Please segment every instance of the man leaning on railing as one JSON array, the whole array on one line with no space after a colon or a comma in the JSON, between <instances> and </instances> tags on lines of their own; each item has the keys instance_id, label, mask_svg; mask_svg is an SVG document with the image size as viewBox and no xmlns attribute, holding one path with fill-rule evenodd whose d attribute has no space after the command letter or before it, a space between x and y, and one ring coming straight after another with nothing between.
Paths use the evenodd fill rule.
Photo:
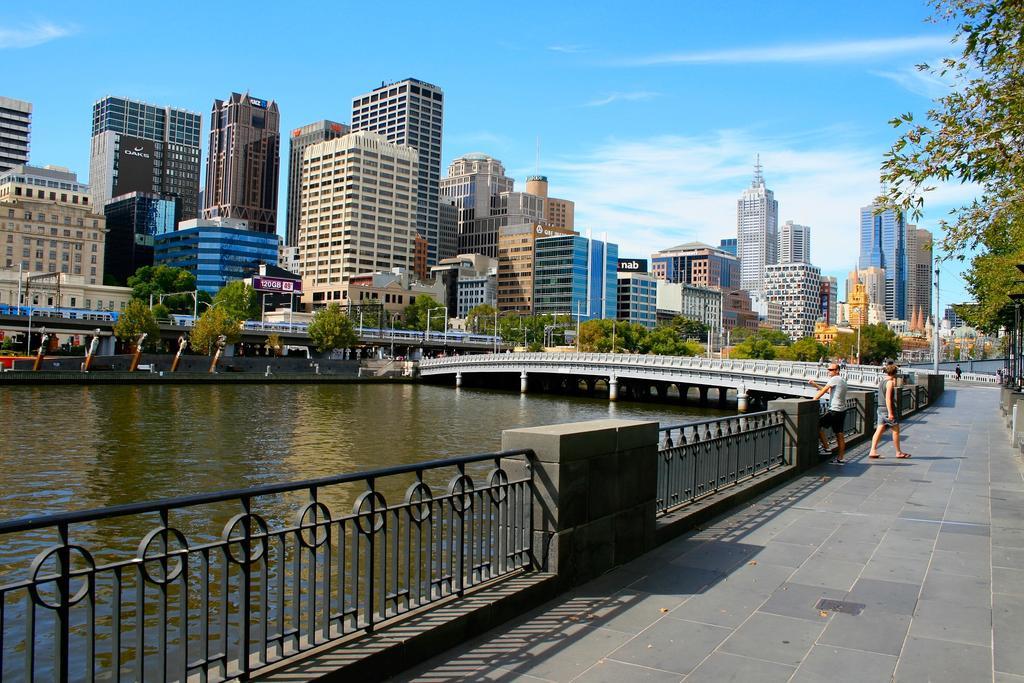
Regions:
<instances>
[{"instance_id":1,"label":"man leaning on railing","mask_svg":"<svg viewBox=\"0 0 1024 683\"><path fill-rule=\"evenodd\" d=\"M831 429L836 437L838 447L836 456L830 462L840 465L844 465L845 443L844 425L845 419L847 384L846 380L840 376L840 366L834 362L828 364L829 378L825 385L820 385L812 379L808 382L819 390L813 400L819 400L824 394L829 393L829 409L819 420L819 438L821 442L823 454L831 454L825 433L825 429Z\"/></svg>"}]
</instances>

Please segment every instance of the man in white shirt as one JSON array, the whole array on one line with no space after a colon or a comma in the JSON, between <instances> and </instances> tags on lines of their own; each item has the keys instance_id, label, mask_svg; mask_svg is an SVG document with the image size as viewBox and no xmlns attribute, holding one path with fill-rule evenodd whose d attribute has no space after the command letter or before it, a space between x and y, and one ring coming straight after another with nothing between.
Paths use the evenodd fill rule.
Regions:
<instances>
[{"instance_id":1,"label":"man in white shirt","mask_svg":"<svg viewBox=\"0 0 1024 683\"><path fill-rule=\"evenodd\" d=\"M809 380L810 384L818 389L815 400L819 400L824 394L829 393L829 409L821 418L819 422L819 437L824 451L829 452L828 442L826 438L825 429L831 429L836 437L838 447L836 457L830 462L840 465L845 464L845 437L843 429L846 407L847 384L845 379L840 376L840 366L833 362L828 365L829 378L825 385L820 385L813 380Z\"/></svg>"}]
</instances>

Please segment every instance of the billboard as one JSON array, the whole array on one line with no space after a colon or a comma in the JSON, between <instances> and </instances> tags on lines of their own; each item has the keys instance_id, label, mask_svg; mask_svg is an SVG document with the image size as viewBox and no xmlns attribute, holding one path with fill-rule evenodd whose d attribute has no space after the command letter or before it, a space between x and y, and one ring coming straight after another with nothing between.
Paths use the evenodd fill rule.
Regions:
<instances>
[{"instance_id":1,"label":"billboard","mask_svg":"<svg viewBox=\"0 0 1024 683\"><path fill-rule=\"evenodd\" d=\"M302 281L290 279L261 276L253 276L252 281L252 285L253 289L259 292L269 292L292 293L302 294Z\"/></svg>"},{"instance_id":2,"label":"billboard","mask_svg":"<svg viewBox=\"0 0 1024 683\"><path fill-rule=\"evenodd\" d=\"M117 175L112 190L112 196L117 196L137 191L144 192L153 192L153 175L155 152L155 142L124 135L120 139L120 146L117 157Z\"/></svg>"},{"instance_id":3,"label":"billboard","mask_svg":"<svg viewBox=\"0 0 1024 683\"><path fill-rule=\"evenodd\" d=\"M263 109L267 109L268 105L267 100L256 98L250 97L248 100L249 104L254 107Z\"/></svg>"},{"instance_id":4,"label":"billboard","mask_svg":"<svg viewBox=\"0 0 1024 683\"><path fill-rule=\"evenodd\" d=\"M617 268L618 272L631 272L644 273L648 272L648 263L647 259L618 259L617 264Z\"/></svg>"}]
</instances>

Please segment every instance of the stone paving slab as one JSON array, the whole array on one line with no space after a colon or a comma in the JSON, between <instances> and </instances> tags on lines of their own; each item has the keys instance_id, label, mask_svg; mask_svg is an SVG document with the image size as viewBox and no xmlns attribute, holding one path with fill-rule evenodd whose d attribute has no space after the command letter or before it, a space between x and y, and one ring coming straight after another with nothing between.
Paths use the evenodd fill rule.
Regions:
<instances>
[{"instance_id":1,"label":"stone paving slab","mask_svg":"<svg viewBox=\"0 0 1024 683\"><path fill-rule=\"evenodd\" d=\"M910 460L896 460L888 434L883 439L882 460L868 461L866 445L851 450L846 467L822 466L689 535L683 536L537 610L405 673L397 680L624 681L988 681L1024 683L1024 458L1010 443L995 388L954 385L935 406L905 422L904 449L914 454ZM818 609L821 598L844 601L843 612Z\"/></svg>"}]
</instances>

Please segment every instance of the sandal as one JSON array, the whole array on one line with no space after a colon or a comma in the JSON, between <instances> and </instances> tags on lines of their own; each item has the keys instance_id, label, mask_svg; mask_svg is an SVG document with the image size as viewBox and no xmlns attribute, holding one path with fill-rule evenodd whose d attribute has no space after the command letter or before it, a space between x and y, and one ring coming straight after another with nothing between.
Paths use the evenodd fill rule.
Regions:
<instances>
[{"instance_id":1,"label":"sandal","mask_svg":"<svg viewBox=\"0 0 1024 683\"><path fill-rule=\"evenodd\" d=\"M869 454L869 456L868 457L872 459L882 459L883 455L882 457L881 455L876 453L877 454Z\"/></svg>"},{"instance_id":2,"label":"sandal","mask_svg":"<svg viewBox=\"0 0 1024 683\"><path fill-rule=\"evenodd\" d=\"M908 459L912 457L912 455L908 453L903 452L896 455L897 458L902 459Z\"/></svg>"}]
</instances>

